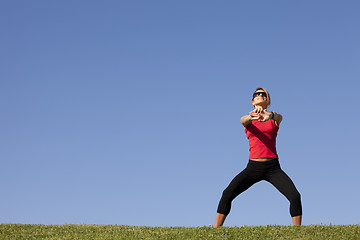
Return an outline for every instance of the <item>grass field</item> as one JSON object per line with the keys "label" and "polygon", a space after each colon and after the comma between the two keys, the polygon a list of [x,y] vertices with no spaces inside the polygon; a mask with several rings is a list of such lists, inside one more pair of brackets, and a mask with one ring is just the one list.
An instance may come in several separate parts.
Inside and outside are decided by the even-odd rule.
{"label": "grass field", "polygon": [[0,224],[0,239],[9,239],[13,240],[24,239],[28,240],[33,239],[69,239],[73,240],[78,239],[107,239],[122,239],[126,240],[137,239],[147,239],[186,240],[192,239],[197,240],[202,239],[206,240],[215,239],[262,239],[266,240],[293,239],[332,239],[336,240],[343,239],[350,240],[348,239],[360,240],[360,225],[332,225],[328,226],[320,225],[301,226],[299,227],[271,225],[267,226],[223,227],[216,229],[209,227],[143,227],[115,225],[39,225],[17,224]]}

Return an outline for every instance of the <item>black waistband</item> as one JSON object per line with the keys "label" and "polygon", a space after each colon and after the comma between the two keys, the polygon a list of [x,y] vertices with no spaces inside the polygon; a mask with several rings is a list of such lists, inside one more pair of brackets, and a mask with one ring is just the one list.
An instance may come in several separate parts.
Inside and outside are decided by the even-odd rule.
{"label": "black waistband", "polygon": [[256,165],[270,165],[279,163],[279,159],[277,158],[272,159],[267,161],[260,161],[250,160],[249,158],[249,164]]}

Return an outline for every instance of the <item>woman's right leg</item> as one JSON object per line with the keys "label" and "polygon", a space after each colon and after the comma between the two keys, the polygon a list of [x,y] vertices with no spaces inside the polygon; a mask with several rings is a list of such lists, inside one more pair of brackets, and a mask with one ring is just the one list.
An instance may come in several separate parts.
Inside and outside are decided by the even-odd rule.
{"label": "woman's right leg", "polygon": [[224,190],[218,206],[216,219],[214,226],[215,228],[223,225],[226,217],[229,213],[231,208],[231,203],[238,195],[246,190],[255,183],[262,179],[253,171],[251,169],[248,165],[245,169],[234,178],[226,189]]}

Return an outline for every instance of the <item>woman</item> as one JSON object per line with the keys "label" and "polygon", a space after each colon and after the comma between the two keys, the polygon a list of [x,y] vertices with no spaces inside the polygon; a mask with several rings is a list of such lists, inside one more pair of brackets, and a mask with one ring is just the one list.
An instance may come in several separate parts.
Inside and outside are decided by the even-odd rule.
{"label": "woman", "polygon": [[247,167],[232,180],[228,187],[224,190],[218,206],[216,218],[214,226],[216,228],[223,225],[226,217],[229,213],[231,208],[231,203],[238,195],[246,190],[254,184],[262,180],[266,180],[276,187],[290,202],[290,214],[292,218],[293,225],[301,225],[302,213],[301,197],[291,179],[284,173],[280,167],[276,150],[276,138],[279,127],[282,120],[282,115],[275,112],[268,112],[267,108],[270,104],[270,97],[268,92],[263,88],[257,88],[253,95],[252,104],[256,109],[241,118],[241,122],[245,128],[245,132],[249,140],[250,152],[249,161]]}

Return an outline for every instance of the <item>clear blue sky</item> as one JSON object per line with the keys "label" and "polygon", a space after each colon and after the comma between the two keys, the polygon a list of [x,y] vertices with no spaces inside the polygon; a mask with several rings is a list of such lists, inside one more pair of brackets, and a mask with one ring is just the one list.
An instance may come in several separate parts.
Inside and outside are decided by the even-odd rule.
{"label": "clear blue sky", "polygon": [[[213,224],[218,202],[225,187],[246,165],[248,160],[248,142],[239,119],[252,110],[251,95],[258,85],[267,88],[272,98],[271,110],[279,112],[284,116],[279,132],[277,143],[282,168],[293,180],[302,196],[305,224],[360,224],[359,159],[360,114],[358,109],[360,80],[360,1],[209,1],[34,1],[0,1],[0,94],[1,114],[0,223],[63,224],[105,224],[161,226],[201,226]],[[225,226],[291,224],[288,201],[270,183],[262,182],[255,185],[236,199]]]}

